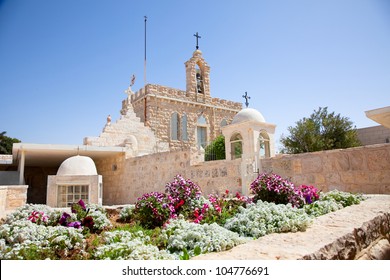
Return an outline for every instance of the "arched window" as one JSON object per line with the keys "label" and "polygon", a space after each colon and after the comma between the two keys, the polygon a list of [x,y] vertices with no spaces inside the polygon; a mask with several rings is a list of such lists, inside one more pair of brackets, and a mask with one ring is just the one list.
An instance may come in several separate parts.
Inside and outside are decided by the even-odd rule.
{"label": "arched window", "polygon": [[170,130],[171,134],[170,136],[171,140],[178,140],[179,138],[179,129],[180,125],[179,123],[180,121],[179,116],[177,112],[174,112],[171,116]]}
{"label": "arched window", "polygon": [[221,128],[222,127],[227,125],[227,121],[224,119],[223,119],[220,124]]}
{"label": "arched window", "polygon": [[268,133],[265,131],[261,131],[259,137],[259,154],[260,158],[266,158],[270,157],[270,141]]}
{"label": "arched window", "polygon": [[202,147],[205,148],[207,144],[207,123],[206,118],[202,115],[198,117],[197,124],[197,143],[198,147]]}
{"label": "arched window", "polygon": [[187,125],[187,117],[185,113],[182,117],[181,126],[181,140],[186,141],[188,140]]}
{"label": "arched window", "polygon": [[231,157],[232,161],[234,159],[241,158],[243,152],[242,145],[242,136],[238,133],[234,133],[230,139],[231,151]]}

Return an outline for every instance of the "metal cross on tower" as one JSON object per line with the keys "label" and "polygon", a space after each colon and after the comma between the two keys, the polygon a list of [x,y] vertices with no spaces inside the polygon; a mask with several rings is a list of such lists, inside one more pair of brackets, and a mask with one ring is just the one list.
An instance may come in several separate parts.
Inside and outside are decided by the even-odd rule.
{"label": "metal cross on tower", "polygon": [[196,34],[192,35],[196,37],[196,49],[199,49],[198,40],[198,39],[202,37],[200,36],[199,35],[197,31]]}
{"label": "metal cross on tower", "polygon": [[248,99],[250,99],[250,95],[249,97],[246,91],[245,93],[246,94],[241,97],[245,98],[246,102],[245,100],[245,103],[247,109],[249,105]]}

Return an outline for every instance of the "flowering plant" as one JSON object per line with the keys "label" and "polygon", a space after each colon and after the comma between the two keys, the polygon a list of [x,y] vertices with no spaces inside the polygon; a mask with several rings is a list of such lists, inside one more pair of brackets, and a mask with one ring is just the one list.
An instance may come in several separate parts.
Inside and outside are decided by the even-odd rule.
{"label": "flowering plant", "polygon": [[304,197],[306,204],[310,204],[319,199],[319,190],[313,186],[302,185],[297,188],[300,192],[303,197]]}
{"label": "flowering plant", "polygon": [[132,233],[125,231],[114,231],[112,232],[104,232],[102,235],[102,245],[98,246],[94,252],[92,252],[94,259],[117,260],[152,260],[165,259],[163,260],[175,259],[175,256],[164,250],[160,250],[157,246],[150,244],[149,236],[144,236],[142,232]]}
{"label": "flowering plant", "polygon": [[245,207],[248,203],[252,203],[252,200],[246,196],[241,195],[238,191],[235,196],[230,194],[229,190],[225,190],[225,191],[222,195],[214,194],[209,194],[208,199],[209,203],[204,204],[200,212],[198,209],[199,216],[196,216],[197,212],[194,213],[197,218],[193,221],[196,223],[211,223],[215,222],[221,225],[224,224],[227,219],[230,218],[236,214],[240,206]]}
{"label": "flowering plant", "polygon": [[71,204],[71,214],[64,212],[61,215],[58,220],[58,224],[66,227],[81,228],[84,230],[88,230],[92,232],[100,231],[106,228],[111,227],[111,223],[108,219],[104,212],[104,209],[96,205],[89,205],[88,209],[83,200],[79,200],[78,203]]}
{"label": "flowering plant", "polygon": [[27,219],[34,223],[39,224],[47,224],[49,219],[49,218],[43,211],[39,211],[33,210]]}
{"label": "flowering plant", "polygon": [[323,194],[321,194],[321,200],[331,200],[335,201],[340,204],[344,207],[350,206],[355,204],[359,204],[362,201],[366,199],[366,197],[361,194],[354,194],[347,192],[340,191],[336,189]]}
{"label": "flowering plant", "polygon": [[233,217],[227,220],[224,227],[234,232],[236,232],[241,236],[258,238],[267,234],[274,233],[303,231],[311,224],[312,220],[305,211],[305,210],[294,207],[290,204],[278,204],[266,202],[260,200],[255,204],[250,204],[247,208],[239,207],[239,212]]}
{"label": "flowering plant", "polygon": [[224,228],[215,223],[209,224],[198,224],[190,222],[180,217],[177,219],[173,220],[163,228],[161,235],[167,245],[167,249],[172,253],[181,257],[182,253],[185,252],[191,257],[200,253],[206,253],[215,251],[217,252],[227,250],[239,244],[245,243],[248,240],[239,236],[239,235]]}
{"label": "flowering plant", "polygon": [[79,200],[78,203],[74,203],[71,205],[71,209],[72,215],[66,212],[63,212],[58,222],[60,225],[68,227],[81,228],[82,226],[91,230],[93,230],[94,222],[92,217],[88,216],[89,210],[90,209],[87,209],[85,204],[83,200]]}
{"label": "flowering plant", "polygon": [[270,173],[272,174],[262,173],[252,182],[250,188],[254,196],[255,201],[261,200],[269,202],[273,202],[277,204],[284,204],[291,203],[295,207],[299,207],[305,204],[305,198],[303,197],[300,189],[295,187],[293,183],[286,179],[284,179],[280,176],[276,174]]}
{"label": "flowering plant", "polygon": [[165,191],[171,198],[175,208],[175,211],[178,212],[183,209],[184,211],[191,207],[191,200],[198,200],[201,195],[201,191],[200,187],[190,180],[189,179],[185,179],[180,175],[176,175],[173,181],[166,184]]}
{"label": "flowering plant", "polygon": [[168,219],[176,217],[174,202],[175,200],[168,196],[163,193],[156,192],[152,192],[143,195],[136,203],[134,213],[137,219],[144,226],[148,228],[152,228],[158,226],[162,226]]}

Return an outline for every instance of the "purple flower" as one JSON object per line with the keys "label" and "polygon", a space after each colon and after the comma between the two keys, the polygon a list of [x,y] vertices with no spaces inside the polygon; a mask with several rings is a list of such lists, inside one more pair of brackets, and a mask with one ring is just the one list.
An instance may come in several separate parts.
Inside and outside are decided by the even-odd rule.
{"label": "purple flower", "polygon": [[80,199],[78,202],[78,203],[84,211],[85,209],[86,211],[86,206],[83,200]]}
{"label": "purple flower", "polygon": [[67,224],[67,228],[68,227],[80,228],[81,227],[81,223],[78,221],[73,221],[75,222],[71,222]]}
{"label": "purple flower", "polygon": [[60,219],[59,220],[59,224],[63,226],[67,226],[68,222],[68,219],[71,217],[70,214],[69,214],[65,212],[64,211]]}
{"label": "purple flower", "polygon": [[86,206],[83,200],[80,199],[77,204],[72,204],[71,208],[71,212],[73,213],[77,213],[82,210],[82,211],[86,211]]}

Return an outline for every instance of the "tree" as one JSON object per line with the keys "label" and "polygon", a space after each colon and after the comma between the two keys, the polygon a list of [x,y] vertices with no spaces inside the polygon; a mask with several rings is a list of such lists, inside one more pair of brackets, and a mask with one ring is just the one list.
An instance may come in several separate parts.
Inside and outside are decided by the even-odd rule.
{"label": "tree", "polygon": [[281,142],[284,147],[282,150],[283,153],[299,153],[319,151],[324,150],[339,149],[359,146],[361,144],[358,139],[356,129],[348,118],[339,116],[341,114],[328,113],[328,107],[322,108],[320,107],[318,110],[311,114],[309,118],[304,118],[296,123],[296,127],[288,127],[289,134],[291,135],[286,137],[282,134]]}
{"label": "tree", "polygon": [[13,143],[18,143],[22,142],[20,140],[15,138],[11,138],[5,135],[6,133],[6,131],[4,131],[0,133],[0,154],[12,154],[12,149]]}
{"label": "tree", "polygon": [[205,161],[218,160],[225,159],[225,139],[223,135],[218,135],[220,136],[216,137],[214,141],[209,145],[205,148]]}

